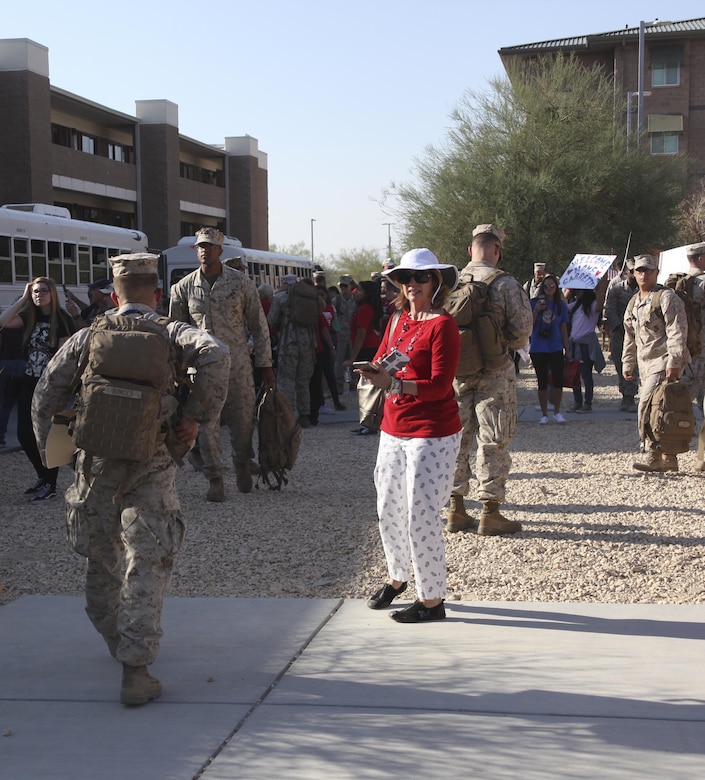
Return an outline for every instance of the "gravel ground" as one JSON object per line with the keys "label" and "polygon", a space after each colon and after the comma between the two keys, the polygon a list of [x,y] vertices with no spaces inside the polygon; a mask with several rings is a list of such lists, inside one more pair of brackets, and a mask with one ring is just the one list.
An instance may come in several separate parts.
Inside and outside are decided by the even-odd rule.
{"label": "gravel ground", "polygon": [[[523,533],[510,537],[479,537],[473,532],[447,535],[449,599],[578,602],[659,603],[705,603],[705,515],[701,506],[705,474],[694,470],[694,451],[680,456],[680,473],[643,475],[630,468],[638,443],[635,414],[631,420],[602,421],[585,417],[562,426],[521,422],[512,448],[513,464],[504,511],[524,524]],[[207,482],[189,466],[178,471],[178,485],[189,534],[176,563],[171,595],[183,597],[265,597],[368,598],[387,575],[377,529],[372,471],[377,449],[377,437],[351,437],[351,423],[326,424],[305,431],[299,459],[288,486],[279,493],[262,488],[244,496],[236,491],[232,470],[226,475],[227,497],[223,505],[203,502]],[[0,558],[0,579],[4,587],[0,604],[27,594],[82,595],[84,561],[68,549],[64,534],[61,498],[42,505],[28,505],[21,492],[35,480],[26,456],[18,452],[0,456],[5,477],[0,488],[4,519]],[[609,364],[602,376],[596,377],[595,408],[618,405],[613,366]],[[530,368],[523,367],[519,382],[519,405],[532,407],[536,402],[535,380]],[[69,468],[62,468],[58,487],[66,488],[71,478]],[[343,399],[351,407],[355,396]]]}

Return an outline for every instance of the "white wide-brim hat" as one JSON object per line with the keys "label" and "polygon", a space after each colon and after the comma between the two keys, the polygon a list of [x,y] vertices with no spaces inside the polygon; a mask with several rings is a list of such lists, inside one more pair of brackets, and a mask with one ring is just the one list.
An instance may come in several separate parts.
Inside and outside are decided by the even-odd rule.
{"label": "white wide-brim hat", "polygon": [[450,290],[454,290],[458,283],[458,268],[454,265],[440,264],[435,254],[426,248],[412,249],[404,255],[396,267],[382,272],[383,276],[387,277],[399,287],[399,283],[395,280],[400,271],[439,271],[444,282]]}

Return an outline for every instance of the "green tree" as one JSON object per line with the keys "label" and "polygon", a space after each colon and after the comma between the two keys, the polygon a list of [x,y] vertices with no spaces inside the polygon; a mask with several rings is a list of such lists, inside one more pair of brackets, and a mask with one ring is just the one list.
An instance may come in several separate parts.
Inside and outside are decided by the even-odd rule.
{"label": "green tree", "polygon": [[614,85],[600,67],[586,68],[573,57],[542,58],[491,82],[487,93],[467,92],[451,115],[453,125],[443,145],[429,147],[415,165],[416,182],[391,187],[386,194],[386,208],[398,217],[405,246],[430,246],[442,261],[465,265],[473,225],[492,221],[507,230],[504,266],[520,278],[529,276],[533,261],[545,261],[553,271],[562,272],[576,253],[623,253],[630,231],[632,254],[671,245],[677,231],[676,216],[686,188],[685,161],[682,157],[651,156],[645,147],[627,149],[624,125],[624,105],[615,103]]}
{"label": "green tree", "polygon": [[351,274],[355,281],[369,280],[372,274],[381,271],[382,262],[377,249],[366,247],[361,247],[348,250],[342,250],[336,255],[327,260],[325,268],[330,269],[330,273],[327,277],[329,284],[337,284],[340,274]]}

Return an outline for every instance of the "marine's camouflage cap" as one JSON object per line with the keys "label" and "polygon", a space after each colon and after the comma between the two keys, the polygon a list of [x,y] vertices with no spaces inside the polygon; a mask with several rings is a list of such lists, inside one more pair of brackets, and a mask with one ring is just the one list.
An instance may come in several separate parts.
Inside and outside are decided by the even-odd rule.
{"label": "marine's camouflage cap", "polygon": [[475,227],[472,233],[473,238],[478,235],[484,233],[493,234],[502,244],[507,236],[505,232],[502,228],[490,223],[488,224],[480,224]]}
{"label": "marine's camouflage cap", "polygon": [[687,257],[696,257],[705,254],[705,242],[699,242],[691,245],[687,247],[686,252]]}
{"label": "marine's camouflage cap", "polygon": [[654,270],[658,270],[659,266],[659,262],[657,258],[649,254],[643,254],[634,257],[634,264],[635,270],[641,269]]}
{"label": "marine's camouflage cap", "polygon": [[113,273],[113,278],[135,274],[147,274],[158,273],[158,255],[147,253],[134,253],[132,254],[124,254],[109,258],[109,262]]}
{"label": "marine's camouflage cap", "polygon": [[204,244],[211,244],[219,246],[222,246],[224,242],[224,236],[222,232],[216,228],[209,227],[205,227],[198,230],[195,237],[196,238],[195,245]]}

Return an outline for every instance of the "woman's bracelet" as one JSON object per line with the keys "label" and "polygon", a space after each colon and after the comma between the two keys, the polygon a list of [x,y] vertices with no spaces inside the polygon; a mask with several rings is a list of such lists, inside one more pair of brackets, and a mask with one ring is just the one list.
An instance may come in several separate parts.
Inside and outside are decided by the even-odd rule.
{"label": "woman's bracelet", "polygon": [[395,395],[402,395],[402,381],[392,376],[389,388],[385,392],[385,397],[389,398],[390,396]]}

